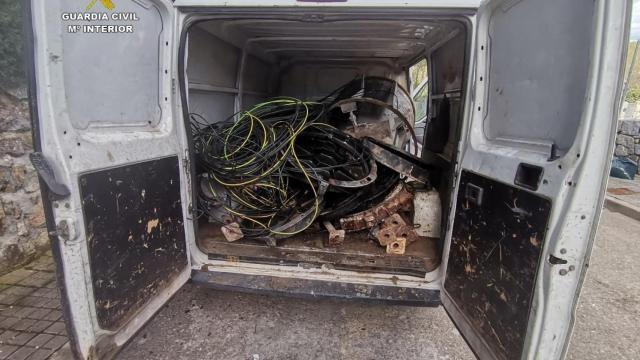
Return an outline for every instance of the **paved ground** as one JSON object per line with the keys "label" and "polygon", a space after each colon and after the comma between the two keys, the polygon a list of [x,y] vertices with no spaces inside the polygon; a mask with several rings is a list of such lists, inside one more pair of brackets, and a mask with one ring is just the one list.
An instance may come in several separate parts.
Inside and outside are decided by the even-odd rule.
{"label": "paved ground", "polygon": [[[212,291],[187,284],[174,298],[129,344],[120,355],[119,359],[251,359],[474,359],[472,354],[442,309],[376,305],[328,300],[304,300]],[[593,255],[589,274],[578,309],[576,327],[568,355],[569,359],[639,359],[640,354],[640,266],[637,260],[640,256],[640,223],[622,215],[605,210]],[[0,321],[0,359],[44,359],[66,341],[59,317],[59,304],[53,288],[50,257],[44,257],[27,267],[0,278],[0,305]],[[67,359],[69,347],[62,347],[52,359]]]}
{"label": "paved ground", "polygon": [[60,308],[60,302],[55,280],[55,275],[53,261],[49,254],[42,257],[25,267],[0,277],[0,359],[20,360],[25,359],[46,359],[68,342]]}
{"label": "paved ground", "polygon": [[590,268],[577,311],[577,321],[569,353],[569,359],[640,359],[640,275],[640,223],[620,214],[605,210],[600,224],[598,237],[592,255]]}
{"label": "paved ground", "polygon": [[640,207],[640,175],[638,175],[635,180],[628,180],[613,178],[609,178],[608,188],[607,195],[615,198],[619,200],[623,201],[636,207]]}

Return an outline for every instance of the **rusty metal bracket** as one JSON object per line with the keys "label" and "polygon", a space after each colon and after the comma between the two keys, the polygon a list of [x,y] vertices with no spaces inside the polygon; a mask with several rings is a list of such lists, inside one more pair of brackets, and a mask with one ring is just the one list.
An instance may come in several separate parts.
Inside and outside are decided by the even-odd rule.
{"label": "rusty metal bracket", "polygon": [[340,219],[340,228],[348,232],[363,230],[368,228],[372,228],[380,223],[393,214],[399,211],[411,211],[413,204],[413,194],[406,190],[403,184],[399,184],[387,198],[380,204],[372,208]]}
{"label": "rusty metal bracket", "polygon": [[413,226],[407,224],[405,220],[400,215],[396,213],[385,219],[377,232],[376,237],[381,245],[386,247],[386,252],[389,254],[404,254],[407,245],[418,240],[419,237]]}
{"label": "rusty metal bracket", "polygon": [[403,255],[405,253],[406,249],[406,239],[404,238],[396,238],[396,240],[386,245],[386,252],[389,254],[399,255]]}
{"label": "rusty metal bracket", "polygon": [[336,230],[334,226],[328,221],[324,221],[323,224],[328,231],[329,233],[329,246],[333,246],[335,247],[340,246],[344,243],[345,235],[345,230]]}

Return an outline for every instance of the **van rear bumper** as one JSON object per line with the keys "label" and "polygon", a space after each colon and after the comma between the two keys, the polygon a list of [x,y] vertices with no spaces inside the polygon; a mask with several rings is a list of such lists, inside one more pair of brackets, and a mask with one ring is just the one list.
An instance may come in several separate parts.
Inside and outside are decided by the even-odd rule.
{"label": "van rear bumper", "polygon": [[369,285],[335,282],[330,281],[275,277],[271,276],[237,274],[222,272],[193,270],[192,275],[192,281],[197,284],[218,290],[236,291],[259,294],[280,295],[302,298],[335,298],[351,300],[363,300],[369,302],[383,302],[389,304],[436,307],[440,305],[440,292],[436,290],[376,285]]}

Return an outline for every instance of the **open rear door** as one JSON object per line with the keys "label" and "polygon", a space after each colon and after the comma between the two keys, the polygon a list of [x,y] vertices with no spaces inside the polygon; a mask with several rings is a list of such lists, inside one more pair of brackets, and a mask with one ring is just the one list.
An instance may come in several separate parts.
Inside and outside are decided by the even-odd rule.
{"label": "open rear door", "polygon": [[565,354],[573,323],[575,306],[584,277],[603,201],[614,138],[631,2],[598,0],[594,1],[570,0],[489,0],[479,10],[471,61],[476,66],[468,85],[473,90],[467,95],[465,144],[462,149],[456,199],[448,232],[445,273],[441,301],[479,359],[560,359]]}
{"label": "open rear door", "polygon": [[110,358],[191,276],[186,238],[193,235],[187,217],[189,182],[186,172],[185,131],[179,110],[173,108],[174,98],[172,83],[174,65],[174,10],[170,0],[31,0],[26,2],[28,23],[31,30],[27,44],[31,58],[30,89],[35,151],[32,160],[39,173],[54,257],[56,261],[66,323],[76,357],[84,359]]}

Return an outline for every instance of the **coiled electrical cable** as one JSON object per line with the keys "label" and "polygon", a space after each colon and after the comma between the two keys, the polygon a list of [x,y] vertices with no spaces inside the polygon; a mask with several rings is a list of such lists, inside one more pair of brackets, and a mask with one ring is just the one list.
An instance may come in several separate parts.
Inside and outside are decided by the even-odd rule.
{"label": "coiled electrical cable", "polygon": [[[192,129],[199,171],[207,174],[209,192],[231,217],[239,221],[244,237],[286,237],[303,231],[315,221],[321,212],[323,196],[332,183],[354,183],[363,187],[372,182],[372,163],[375,164],[369,151],[360,140],[352,138],[322,121],[325,114],[325,105],[317,102],[307,102],[290,98],[277,98],[257,105],[220,122],[209,124],[200,115],[192,114]],[[200,209],[209,214],[210,203]],[[201,202],[210,200],[201,197]]]}

